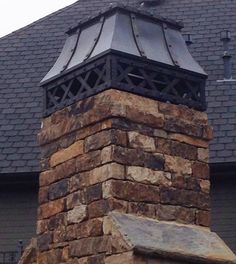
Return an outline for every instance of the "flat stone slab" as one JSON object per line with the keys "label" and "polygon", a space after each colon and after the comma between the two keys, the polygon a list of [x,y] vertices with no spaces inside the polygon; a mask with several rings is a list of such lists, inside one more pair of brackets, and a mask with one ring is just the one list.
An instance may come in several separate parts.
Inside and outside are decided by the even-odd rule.
{"label": "flat stone slab", "polygon": [[167,259],[180,260],[192,263],[236,263],[236,256],[219,237],[216,233],[212,232],[207,228],[189,225],[178,224],[174,222],[167,222],[152,220],[148,218],[138,217],[131,215],[113,212],[110,215],[113,222],[123,237],[134,250],[136,253],[147,254],[151,256],[161,257]]}

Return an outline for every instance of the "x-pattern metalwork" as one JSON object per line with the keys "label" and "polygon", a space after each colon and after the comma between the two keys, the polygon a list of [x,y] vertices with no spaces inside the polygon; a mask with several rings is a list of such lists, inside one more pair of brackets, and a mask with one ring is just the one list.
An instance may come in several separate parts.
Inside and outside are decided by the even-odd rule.
{"label": "x-pattern metalwork", "polygon": [[199,110],[205,110],[205,78],[186,72],[181,72],[177,69],[173,69],[149,62],[145,62],[141,61],[137,58],[128,58],[120,54],[109,54],[95,60],[86,63],[77,69],[61,76],[58,80],[45,85],[46,101],[45,110],[45,116],[76,101],[93,95],[110,88],[115,88],[126,91],[153,98],[158,100],[171,102],[177,104],[183,104]]}

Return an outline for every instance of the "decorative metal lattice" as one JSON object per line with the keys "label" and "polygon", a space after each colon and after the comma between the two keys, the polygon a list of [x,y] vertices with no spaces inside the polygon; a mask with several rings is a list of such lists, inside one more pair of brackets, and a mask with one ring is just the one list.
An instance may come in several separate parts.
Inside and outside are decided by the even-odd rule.
{"label": "decorative metal lattice", "polygon": [[45,85],[45,115],[48,115],[55,111],[71,104],[80,99],[83,99],[107,89],[114,88],[122,90],[163,101],[178,104],[182,104],[198,110],[205,110],[206,106],[205,101],[205,94],[204,90],[205,84],[205,78],[176,69],[169,68],[165,65],[157,64],[159,63],[139,59],[134,56],[125,56],[121,54],[110,53],[83,65],[79,68],[64,75],[57,80]]}

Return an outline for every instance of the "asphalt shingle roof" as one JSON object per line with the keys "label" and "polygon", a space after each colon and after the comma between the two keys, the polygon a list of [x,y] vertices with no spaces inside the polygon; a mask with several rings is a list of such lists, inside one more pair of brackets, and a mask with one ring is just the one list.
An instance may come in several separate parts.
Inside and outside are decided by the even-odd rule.
{"label": "asphalt shingle roof", "polygon": [[[40,122],[42,115],[42,88],[40,88],[39,83],[53,65],[59,54],[65,41],[68,28],[75,25],[82,19],[106,7],[112,2],[121,2],[132,5],[137,5],[138,0],[121,1],[101,0],[81,0],[7,36],[0,39],[0,173],[29,172],[39,171],[40,150],[37,144],[36,136],[40,128]],[[174,19],[183,21],[185,25],[184,32],[188,32],[193,34],[194,43],[191,47],[191,51],[196,60],[201,64],[209,75],[207,87],[207,94],[209,118],[215,129],[215,137],[211,145],[211,162],[236,162],[236,82],[219,83],[216,81],[223,78],[222,47],[219,33],[226,28],[233,32],[236,26],[236,1],[230,0],[165,0],[160,6],[154,9],[157,14]],[[233,56],[233,62],[236,62],[236,35],[231,42],[231,52]],[[236,66],[233,70],[236,79]]]}

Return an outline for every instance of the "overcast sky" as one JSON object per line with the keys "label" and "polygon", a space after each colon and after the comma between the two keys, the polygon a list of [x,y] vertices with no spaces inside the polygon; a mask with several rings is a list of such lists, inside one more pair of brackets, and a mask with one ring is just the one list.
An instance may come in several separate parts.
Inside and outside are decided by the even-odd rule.
{"label": "overcast sky", "polygon": [[31,23],[38,19],[43,17],[59,9],[76,2],[76,0],[0,0],[0,37],[1,37]]}

